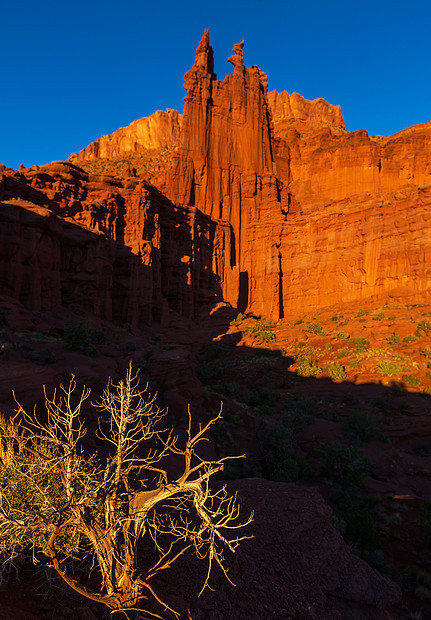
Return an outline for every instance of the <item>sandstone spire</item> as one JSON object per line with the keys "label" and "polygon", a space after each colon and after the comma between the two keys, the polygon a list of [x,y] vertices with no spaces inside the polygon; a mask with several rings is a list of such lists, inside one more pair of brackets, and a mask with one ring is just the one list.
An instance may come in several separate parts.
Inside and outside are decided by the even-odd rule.
{"label": "sandstone spire", "polygon": [[[219,224],[215,240],[215,270],[220,280],[224,298],[233,304],[277,317],[281,314],[277,292],[274,296],[274,308],[263,307],[264,292],[269,286],[276,292],[280,283],[279,253],[276,248],[281,232],[281,223],[283,218],[279,187],[273,168],[271,136],[267,98],[267,76],[256,66],[250,68],[243,65],[243,41],[234,45],[234,54],[229,60],[234,66],[234,73],[219,81],[213,72],[213,55],[207,30],[197,48],[195,64],[185,75],[186,94],[179,150],[173,173],[167,183],[168,194],[176,203],[197,208]],[[261,248],[264,253],[263,263],[251,246],[252,241],[264,244],[269,232],[267,226],[271,228],[269,245]]]}

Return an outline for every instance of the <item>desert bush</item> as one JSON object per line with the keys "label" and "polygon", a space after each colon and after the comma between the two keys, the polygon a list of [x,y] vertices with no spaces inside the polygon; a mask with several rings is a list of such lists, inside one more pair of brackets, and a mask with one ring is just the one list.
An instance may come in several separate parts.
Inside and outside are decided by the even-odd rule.
{"label": "desert bush", "polygon": [[328,373],[331,379],[336,380],[344,380],[347,376],[344,366],[340,364],[336,363],[331,363],[326,366],[325,365],[324,371]]}
{"label": "desert bush", "polygon": [[71,320],[66,320],[65,325],[65,331],[63,337],[63,341],[67,349],[69,349],[82,352],[90,356],[96,356],[98,352],[95,345],[107,344],[108,340],[106,333],[102,330],[96,330],[87,322],[80,320],[75,321]]}
{"label": "desert bush", "polygon": [[400,337],[399,335],[395,333],[391,333],[386,339],[387,343],[392,345],[400,342]]}
{"label": "desert bush", "polygon": [[419,337],[423,334],[421,333],[428,334],[431,330],[431,324],[429,320],[428,319],[424,319],[418,323],[417,326],[415,333],[415,336]]}
{"label": "desert bush", "polygon": [[[152,586],[153,579],[191,548],[199,558],[208,559],[208,571],[202,590],[207,586],[212,566],[215,561],[226,574],[223,553],[226,548],[234,551],[241,539],[234,531],[239,527],[236,497],[229,497],[225,488],[212,493],[208,484],[210,477],[223,469],[225,460],[208,461],[196,456],[196,449],[220,414],[193,433],[191,416],[182,442],[162,425],[164,415],[129,366],[125,379],[115,384],[110,381],[99,401],[92,404],[100,411],[98,437],[109,446],[108,458],[103,463],[97,454],[87,456],[81,442],[86,432],[81,411],[90,394],[85,388],[77,395],[75,379],[46,400],[46,415],[29,414],[20,405],[16,418],[10,422],[0,421],[0,551],[4,562],[12,563],[26,551],[36,560],[47,559],[61,578],[78,593],[94,601],[102,603],[112,611],[123,611],[128,618],[139,617],[139,611],[148,611],[148,599],[155,601],[178,617],[177,613],[157,595]],[[100,584],[81,585],[76,573],[70,577],[75,560],[89,571],[98,568]],[[165,468],[166,457],[173,454],[182,468],[174,475]],[[143,538],[154,550],[142,556],[137,552]]]}
{"label": "desert bush", "polygon": [[370,460],[357,448],[352,446],[346,447],[336,441],[326,444],[320,444],[317,453],[319,464],[319,474],[322,479],[330,484],[340,484],[344,486],[354,485],[361,486],[365,474],[369,472],[371,464]]}
{"label": "desert bush", "polygon": [[304,395],[298,395],[281,413],[281,421],[283,425],[290,429],[294,437],[295,434],[306,426],[314,421],[314,417],[313,413],[316,408],[316,403],[312,397]]}
{"label": "desert bush", "polygon": [[417,338],[413,335],[408,335],[403,338],[403,342],[406,343],[415,342]]}
{"label": "desert bush", "polygon": [[372,317],[373,320],[382,320],[386,319],[386,316],[384,312],[380,310],[374,313]]}
{"label": "desert bush", "polygon": [[363,317],[369,313],[363,309],[365,308],[360,307],[357,312],[356,317]]}
{"label": "desert bush", "polygon": [[263,318],[254,321],[251,325],[247,325],[244,329],[244,334],[248,335],[263,343],[268,344],[275,341],[275,336],[272,331],[275,325],[271,322]]}
{"label": "desert bush", "polygon": [[366,338],[362,337],[358,337],[353,340],[354,345],[355,344],[357,352],[362,352],[366,350],[370,343]]}
{"label": "desert bush", "polygon": [[280,422],[260,420],[257,429],[257,438],[259,445],[259,461],[262,474],[266,479],[283,482],[292,482],[298,480],[300,473],[300,467],[298,457],[292,443],[292,431]]}
{"label": "desert bush", "polygon": [[305,325],[305,329],[306,331],[316,335],[324,335],[324,331],[322,326],[320,323],[307,321]]}
{"label": "desert bush", "polygon": [[374,523],[374,509],[367,502],[361,501],[350,495],[343,498],[338,507],[336,514],[338,522],[342,524],[340,531],[348,544],[352,545],[361,550],[373,550],[379,548],[379,542],[377,532]]}
{"label": "desert bush", "polygon": [[397,362],[388,360],[383,360],[377,364],[376,370],[378,374],[385,376],[399,376],[402,371],[401,365]]}
{"label": "desert bush", "polygon": [[207,384],[213,380],[221,379],[225,373],[225,368],[217,362],[212,362],[204,361],[197,364],[195,372],[196,376],[203,382],[201,383]]}
{"label": "desert bush", "polygon": [[426,359],[430,359],[431,357],[431,349],[427,348],[429,347],[424,347],[426,348],[422,349],[422,354]]}
{"label": "desert bush", "polygon": [[354,410],[350,412],[343,425],[349,433],[362,442],[366,442],[379,436],[381,427],[377,418],[375,415],[366,411]]}
{"label": "desert bush", "polygon": [[230,326],[234,327],[238,327],[239,324],[245,319],[245,315],[244,314],[240,312],[236,317],[237,318],[233,319],[230,323]]}
{"label": "desert bush", "polygon": [[420,378],[413,375],[403,374],[402,376],[402,380],[405,385],[410,387],[414,387],[415,386],[420,385],[421,381]]}
{"label": "desert bush", "polygon": [[312,376],[318,376],[323,372],[321,366],[320,368],[315,358],[304,358],[298,365],[296,369],[296,373],[301,376],[307,377]]}
{"label": "desert bush", "polygon": [[350,338],[350,336],[348,333],[341,330],[340,330],[333,333],[332,338],[338,340],[346,340]]}
{"label": "desert bush", "polygon": [[267,406],[272,407],[276,404],[278,400],[280,395],[274,388],[269,385],[266,385],[262,387],[251,392],[248,399],[248,405],[254,407],[258,407]]}
{"label": "desert bush", "polygon": [[337,351],[337,358],[340,359],[349,355],[350,353],[349,349],[347,348],[342,348]]}
{"label": "desert bush", "polygon": [[204,352],[205,358],[213,360],[225,358],[229,356],[230,352],[229,348],[225,345],[220,342],[216,341],[212,342],[206,346]]}

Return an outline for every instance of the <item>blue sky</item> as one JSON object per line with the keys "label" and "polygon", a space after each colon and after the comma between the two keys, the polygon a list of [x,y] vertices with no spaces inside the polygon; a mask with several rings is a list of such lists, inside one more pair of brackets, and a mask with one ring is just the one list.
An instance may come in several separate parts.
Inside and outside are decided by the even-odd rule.
{"label": "blue sky", "polygon": [[215,68],[220,80],[233,68],[226,62],[234,43],[245,39],[244,62],[249,66],[255,64],[268,73],[270,90],[298,92],[308,99],[323,97],[331,103],[340,105],[348,131],[364,128],[371,134],[389,135],[411,125],[431,120],[430,39],[431,4],[423,0],[397,1],[326,2],[311,0],[306,2],[237,0],[195,1],[94,0],[66,2],[20,0],[2,6],[0,125],[0,162],[14,168],[64,159],[97,138],[159,109],[174,108],[183,111],[183,76],[193,63],[195,50],[205,28],[209,28],[215,55]]}

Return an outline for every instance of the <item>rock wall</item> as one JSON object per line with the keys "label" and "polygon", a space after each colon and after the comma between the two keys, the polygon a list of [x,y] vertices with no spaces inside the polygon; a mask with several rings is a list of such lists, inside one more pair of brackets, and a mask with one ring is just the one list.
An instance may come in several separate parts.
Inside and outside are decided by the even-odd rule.
{"label": "rock wall", "polygon": [[0,287],[3,295],[16,299],[32,310],[47,310],[60,305],[106,320],[117,320],[137,326],[157,321],[166,321],[170,310],[189,317],[193,316],[196,306],[217,296],[219,289],[211,267],[216,224],[195,210],[175,206],[156,190],[135,176],[119,182],[110,177],[91,176],[71,164],[58,162],[47,166],[33,168],[21,173],[3,170],[0,175]]}
{"label": "rock wall", "polygon": [[297,93],[290,94],[285,91],[279,93],[276,91],[272,91],[267,94],[268,103],[275,127],[279,124],[291,119],[309,122],[317,122],[326,123],[335,127],[344,129],[345,125],[340,106],[333,106],[323,99],[319,98],[311,101],[306,99]]}
{"label": "rock wall", "polygon": [[295,213],[286,221],[283,231],[281,249],[283,260],[283,298],[285,314],[296,315],[341,302],[358,301],[370,297],[407,303],[423,303],[431,298],[430,261],[431,257],[431,189],[430,188],[400,190],[394,196],[388,195],[379,197],[366,195],[349,200],[311,206]]}
{"label": "rock wall", "polygon": [[321,201],[331,202],[364,193],[373,194],[394,192],[401,188],[426,185],[431,183],[431,123],[414,126],[390,137],[370,137],[365,130],[347,132],[335,127],[318,125],[303,121],[279,123],[274,144],[274,156],[278,177],[288,186],[293,198],[303,206]]}
{"label": "rock wall", "polygon": [[181,115],[175,110],[169,108],[166,112],[157,111],[150,116],[134,121],[128,126],[119,129],[112,134],[102,136],[81,151],[70,156],[69,160],[75,163],[100,158],[111,158],[123,156],[127,154],[145,151],[159,151],[165,147],[169,147],[179,142],[181,123]]}

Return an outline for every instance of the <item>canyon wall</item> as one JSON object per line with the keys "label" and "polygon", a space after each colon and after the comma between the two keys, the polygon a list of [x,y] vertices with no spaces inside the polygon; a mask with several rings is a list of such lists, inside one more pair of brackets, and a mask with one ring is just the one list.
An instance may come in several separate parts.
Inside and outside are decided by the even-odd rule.
{"label": "canyon wall", "polygon": [[364,130],[346,132],[340,109],[320,99],[310,102],[295,94],[267,92],[267,76],[257,67],[243,66],[243,42],[235,45],[230,59],[234,73],[219,81],[214,73],[213,53],[207,30],[197,49],[194,65],[185,75],[186,96],[183,116],[172,110],[156,113],[102,138],[70,158],[77,163],[102,162],[128,153],[138,155],[176,144],[150,184],[130,166],[116,170],[117,177],[88,173],[69,162],[15,171],[0,169],[0,196],[3,221],[1,270],[3,290],[34,308],[64,304],[71,307],[77,299],[99,317],[127,321],[134,325],[165,320],[170,310],[191,318],[202,304],[223,299],[239,309],[276,319],[332,304],[378,296],[420,301],[428,298],[431,288],[429,265],[430,234],[431,122],[412,127],[390,137],[371,136]]}
{"label": "canyon wall", "polygon": [[268,104],[271,111],[272,118],[275,128],[281,123],[291,119],[309,122],[317,122],[326,123],[335,127],[344,129],[345,125],[340,106],[336,106],[329,104],[326,100],[319,98],[311,101],[306,99],[297,93],[290,94],[285,91],[279,93],[275,90],[267,93]]}
{"label": "canyon wall", "polygon": [[136,177],[129,177],[120,182],[110,177],[90,175],[70,164],[60,162],[19,172],[4,169],[0,171],[0,293],[18,300],[31,310],[47,310],[61,306],[108,321],[116,320],[136,326],[166,321],[170,310],[189,317],[193,316],[197,305],[217,297],[218,286],[211,270],[215,224],[200,212],[175,206],[156,190]]}
{"label": "canyon wall", "polygon": [[129,126],[120,128],[112,134],[102,136],[81,151],[70,156],[69,160],[74,163],[100,158],[112,158],[121,157],[127,154],[145,151],[159,151],[165,147],[169,147],[179,142],[181,123],[181,115],[175,110],[169,109],[165,112],[157,111],[150,116],[132,122]]}

